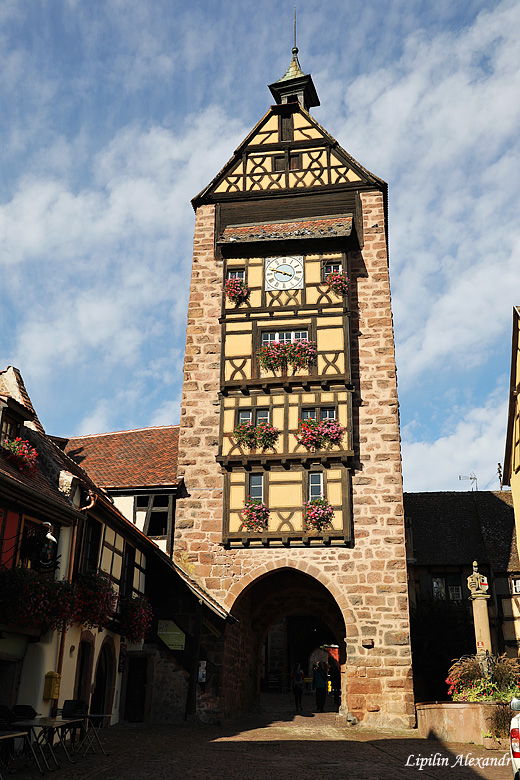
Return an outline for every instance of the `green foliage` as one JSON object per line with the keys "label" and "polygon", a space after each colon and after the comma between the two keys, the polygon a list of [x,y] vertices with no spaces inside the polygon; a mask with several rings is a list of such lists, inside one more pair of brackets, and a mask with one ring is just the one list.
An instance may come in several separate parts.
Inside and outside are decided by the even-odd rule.
{"label": "green foliage", "polygon": [[448,677],[446,681],[449,686],[448,694],[452,696],[454,701],[496,701],[507,702],[519,694],[520,669],[517,658],[510,658],[504,654],[499,656],[489,656],[481,660],[475,656],[466,656],[453,663],[449,670]]}

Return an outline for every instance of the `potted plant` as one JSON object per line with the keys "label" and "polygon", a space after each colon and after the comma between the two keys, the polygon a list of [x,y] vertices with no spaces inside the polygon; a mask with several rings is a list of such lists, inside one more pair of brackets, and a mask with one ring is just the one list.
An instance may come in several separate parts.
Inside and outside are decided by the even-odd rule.
{"label": "potted plant", "polygon": [[306,530],[311,530],[322,531],[326,526],[331,524],[334,516],[334,511],[332,507],[326,499],[322,497],[318,497],[309,501],[304,504],[304,525]]}
{"label": "potted plant", "polygon": [[335,444],[339,444],[346,429],[341,426],[336,420],[328,419],[319,421],[314,419],[309,419],[304,421],[300,420],[299,430],[296,436],[298,442],[307,448],[313,450],[323,449]]}
{"label": "potted plant", "polygon": [[256,443],[264,450],[273,447],[273,446],[278,438],[280,431],[275,427],[264,421],[265,422],[260,422],[256,428]]}
{"label": "potted plant", "polygon": [[300,420],[299,425],[299,430],[296,434],[297,441],[308,449],[316,450],[321,449],[322,443],[322,434],[320,421],[313,419],[304,420]]}
{"label": "potted plant", "polygon": [[36,571],[22,567],[8,568],[3,567],[0,571],[0,623],[11,626],[20,626],[28,628],[41,628],[44,621],[44,606],[46,599],[45,585],[42,578]]}
{"label": "potted plant", "polygon": [[231,277],[226,280],[223,290],[227,298],[238,306],[246,300],[249,294],[249,292],[243,280],[236,277]]}
{"label": "potted plant", "polygon": [[243,525],[247,530],[259,532],[267,528],[269,517],[269,511],[267,507],[261,500],[248,497],[244,504],[244,509],[242,513],[242,519]]}
{"label": "potted plant", "polygon": [[276,342],[267,342],[261,346],[257,353],[260,365],[265,370],[269,370],[274,372],[279,369],[287,369],[287,355],[286,346],[284,343]]}
{"label": "potted plant", "polygon": [[106,626],[113,616],[117,596],[107,575],[102,572],[91,571],[80,575],[76,587],[76,610],[73,622],[84,624],[89,628],[97,627],[101,628]]}
{"label": "potted plant", "polygon": [[317,352],[316,343],[307,339],[302,339],[286,344],[287,362],[292,366],[295,371],[299,369],[308,369],[315,363],[317,356]]}
{"label": "potted plant", "polygon": [[251,421],[246,421],[237,425],[234,429],[233,435],[239,445],[251,449],[256,447],[257,439],[257,433],[255,427]]}
{"label": "potted plant", "polygon": [[153,617],[153,612],[149,601],[147,597],[142,595],[119,597],[119,614],[121,635],[125,637],[130,643],[139,643],[144,640],[151,624]]}
{"label": "potted plant", "polygon": [[37,470],[37,462],[38,454],[37,450],[30,445],[28,441],[22,439],[19,437],[13,440],[6,440],[2,445],[7,459],[20,471],[28,476],[34,476]]}
{"label": "potted plant", "polygon": [[0,623],[8,625],[44,630],[64,629],[74,621],[76,597],[74,585],[67,580],[55,580],[52,575],[40,573],[34,570],[20,566],[12,568],[0,568]]}
{"label": "potted plant", "polygon": [[348,291],[348,286],[349,280],[345,272],[337,271],[339,272],[333,272],[327,275],[326,280],[330,288],[336,295],[341,296],[345,295]]}

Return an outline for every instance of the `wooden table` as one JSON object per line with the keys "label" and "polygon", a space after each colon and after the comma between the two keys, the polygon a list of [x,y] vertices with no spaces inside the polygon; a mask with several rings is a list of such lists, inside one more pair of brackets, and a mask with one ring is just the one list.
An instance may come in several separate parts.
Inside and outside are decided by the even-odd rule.
{"label": "wooden table", "polygon": [[[2,730],[0,733],[0,741],[4,741],[12,739],[22,739],[25,750],[32,754],[32,756],[41,775],[43,775],[43,771],[35,752],[27,730],[17,731],[8,731]],[[0,780],[4,779],[0,771]]]}

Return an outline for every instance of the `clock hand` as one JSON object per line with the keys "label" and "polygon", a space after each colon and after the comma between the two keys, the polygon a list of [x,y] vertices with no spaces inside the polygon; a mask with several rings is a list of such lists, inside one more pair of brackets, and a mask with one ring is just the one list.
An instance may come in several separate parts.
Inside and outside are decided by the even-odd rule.
{"label": "clock hand", "polygon": [[277,269],[273,272],[280,274],[286,275],[292,277],[293,274],[283,271],[279,269]]}

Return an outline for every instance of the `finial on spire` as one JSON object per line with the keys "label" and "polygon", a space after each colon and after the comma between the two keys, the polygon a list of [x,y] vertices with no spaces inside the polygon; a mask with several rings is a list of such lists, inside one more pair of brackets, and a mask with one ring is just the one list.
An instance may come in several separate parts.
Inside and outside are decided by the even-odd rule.
{"label": "finial on spire", "polygon": [[307,110],[312,106],[319,106],[320,104],[311,76],[305,74],[302,70],[298,59],[297,34],[297,22],[296,5],[294,8],[294,36],[291,62],[282,78],[273,84],[269,85],[270,90],[275,99],[277,104],[297,101]]}

